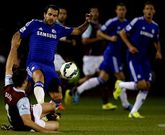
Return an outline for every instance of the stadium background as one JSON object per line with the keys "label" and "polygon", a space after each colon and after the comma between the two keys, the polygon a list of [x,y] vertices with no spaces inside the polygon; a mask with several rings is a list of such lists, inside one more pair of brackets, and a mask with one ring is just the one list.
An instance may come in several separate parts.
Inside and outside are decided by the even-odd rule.
{"label": "stadium background", "polygon": [[[0,1],[0,15],[1,19],[0,24],[0,55],[7,57],[10,48],[10,44],[11,38],[14,32],[28,21],[34,18],[42,19],[43,17],[43,10],[46,5],[51,4],[56,4],[57,6],[64,7],[68,10],[68,17],[67,22],[68,26],[77,26],[83,22],[85,13],[87,13],[89,8],[92,6],[95,6],[99,8],[100,12],[100,19],[101,23],[103,23],[108,19],[115,16],[115,12],[114,11],[116,3],[120,2],[124,2],[127,6],[128,10],[127,17],[130,20],[137,16],[141,16],[142,14],[143,5],[146,0],[135,1],[133,0],[77,0],[15,0],[12,4],[8,1]],[[164,68],[165,70],[165,63],[164,59],[161,61],[157,61],[153,60],[153,67],[155,75],[156,80],[154,81],[153,88],[151,92],[151,95],[158,96],[164,96],[165,94],[164,87],[164,83],[163,79],[165,75]],[[164,14],[163,11],[164,5],[162,0],[153,0],[154,5],[155,3],[156,10],[156,14],[154,18],[155,21],[159,24],[160,28],[160,38],[162,49],[162,51],[163,57],[165,57],[165,30],[164,32],[165,26]],[[76,57],[76,61],[81,65],[81,56],[82,58],[81,51],[81,45],[78,46],[80,47],[77,51],[77,53],[79,57]],[[0,76],[1,80],[3,80],[4,72],[4,64],[0,64]],[[26,52],[26,49],[22,50]]]}

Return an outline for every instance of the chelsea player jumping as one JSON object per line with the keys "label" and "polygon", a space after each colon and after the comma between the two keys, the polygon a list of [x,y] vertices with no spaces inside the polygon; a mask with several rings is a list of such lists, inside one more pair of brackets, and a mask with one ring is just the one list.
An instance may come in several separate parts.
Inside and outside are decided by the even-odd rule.
{"label": "chelsea player jumping", "polygon": [[[55,54],[59,39],[62,37],[70,35],[70,34],[75,35],[79,35],[83,33],[86,29],[87,28],[89,23],[90,23],[90,15],[85,17],[86,18],[85,22],[81,25],[77,27],[73,28],[66,27],[61,25],[57,23],[56,22],[59,12],[59,8],[54,5],[48,5],[45,9],[44,14],[44,18],[45,19],[41,20],[34,19],[29,22],[23,27],[13,35],[11,43],[11,49],[9,55],[12,56],[12,60],[16,63],[17,63],[17,50],[20,45],[21,41],[22,40],[28,38],[29,38],[29,51],[27,61],[27,69],[29,77],[34,83],[34,94],[38,103],[43,103],[45,95],[44,90],[50,95],[51,99],[57,103],[56,101],[60,101],[61,103],[62,98],[62,94],[61,90],[59,77],[55,71],[54,63],[54,54]],[[56,89],[50,90],[49,86],[50,84],[52,88],[53,81],[57,86],[54,86],[59,89]]]}

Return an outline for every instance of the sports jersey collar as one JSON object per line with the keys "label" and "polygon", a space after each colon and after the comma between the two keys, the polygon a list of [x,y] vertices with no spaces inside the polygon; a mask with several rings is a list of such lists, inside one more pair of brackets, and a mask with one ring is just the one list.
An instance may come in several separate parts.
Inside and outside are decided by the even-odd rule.
{"label": "sports jersey collar", "polygon": [[13,89],[17,92],[21,92],[25,93],[25,91],[20,89],[16,89],[14,86]]}

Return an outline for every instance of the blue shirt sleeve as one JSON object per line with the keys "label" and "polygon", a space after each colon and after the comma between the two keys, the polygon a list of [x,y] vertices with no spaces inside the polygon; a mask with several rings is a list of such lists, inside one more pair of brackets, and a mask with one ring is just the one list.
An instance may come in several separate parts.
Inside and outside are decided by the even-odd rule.
{"label": "blue shirt sleeve", "polygon": [[34,25],[34,20],[32,20],[28,22],[25,24],[26,25],[19,29],[19,31],[20,35],[22,39],[24,39],[28,37],[31,33],[33,29]]}
{"label": "blue shirt sleeve", "polygon": [[138,18],[136,18],[132,20],[124,29],[126,33],[129,33],[134,30],[135,27],[138,21]]}
{"label": "blue shirt sleeve", "polygon": [[60,25],[59,26],[61,30],[60,35],[60,39],[62,37],[66,37],[70,35],[72,33],[73,29],[73,28]]}
{"label": "blue shirt sleeve", "polygon": [[112,23],[113,25],[113,19],[110,19],[107,21],[106,22],[101,28],[101,31],[106,33],[111,30],[112,26],[113,27]]}
{"label": "blue shirt sleeve", "polygon": [[30,103],[28,98],[26,97],[22,98],[17,102],[17,107],[19,111],[20,116],[26,114],[31,114],[30,109]]}
{"label": "blue shirt sleeve", "polygon": [[159,40],[159,27],[157,27],[157,28],[154,35],[154,42],[158,42]]}

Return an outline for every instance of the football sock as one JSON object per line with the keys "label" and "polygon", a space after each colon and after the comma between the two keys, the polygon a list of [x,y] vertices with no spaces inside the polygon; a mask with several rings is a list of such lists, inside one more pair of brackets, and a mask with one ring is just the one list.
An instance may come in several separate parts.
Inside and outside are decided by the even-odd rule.
{"label": "football sock", "polygon": [[137,89],[137,85],[136,82],[127,82],[121,81],[120,83],[119,81],[119,86],[120,88],[124,88],[130,90],[136,90]]}
{"label": "football sock", "polygon": [[131,111],[131,113],[138,112],[139,108],[141,107],[147,96],[148,95],[148,91],[139,91],[138,95],[137,95],[135,103]]}
{"label": "football sock", "polygon": [[34,94],[36,98],[37,102],[37,103],[41,104],[44,103],[45,93],[44,92],[44,88],[43,90],[44,84],[41,82],[39,81],[35,83],[34,88]]}
{"label": "football sock", "polygon": [[93,77],[95,78],[92,78],[86,81],[78,87],[77,88],[77,92],[79,95],[85,91],[86,90],[92,89],[93,88],[101,84],[102,82],[103,84],[103,80],[98,77]]}
{"label": "football sock", "polygon": [[129,103],[127,98],[126,89],[124,88],[123,87],[120,95],[120,99],[123,107],[126,108],[131,104]]}

